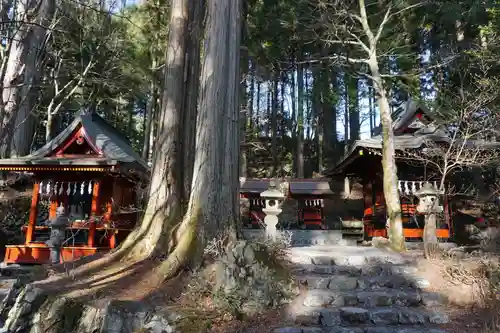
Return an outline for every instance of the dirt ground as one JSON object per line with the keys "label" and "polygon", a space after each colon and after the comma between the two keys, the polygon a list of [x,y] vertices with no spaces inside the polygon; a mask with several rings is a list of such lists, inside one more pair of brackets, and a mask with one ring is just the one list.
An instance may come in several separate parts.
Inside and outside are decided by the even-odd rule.
{"label": "dirt ground", "polygon": [[498,311],[500,304],[497,300],[492,300],[488,292],[488,287],[486,279],[480,278],[482,266],[480,259],[471,257],[459,260],[452,258],[444,258],[433,260],[420,259],[418,263],[419,275],[430,282],[430,290],[445,296],[449,303],[446,310],[450,318],[450,324],[444,325],[442,328],[451,333],[491,333],[500,331],[497,324],[498,318]]}

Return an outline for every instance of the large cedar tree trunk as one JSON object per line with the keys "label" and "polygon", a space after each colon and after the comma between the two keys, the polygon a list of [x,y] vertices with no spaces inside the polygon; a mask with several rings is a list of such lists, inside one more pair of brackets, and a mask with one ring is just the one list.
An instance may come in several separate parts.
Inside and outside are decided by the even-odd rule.
{"label": "large cedar tree trunk", "polygon": [[302,64],[298,64],[297,71],[297,93],[298,99],[297,122],[297,140],[296,163],[297,170],[296,170],[298,178],[304,178],[304,72]]}
{"label": "large cedar tree trunk", "polygon": [[135,229],[122,245],[121,249],[125,251],[132,247],[129,256],[135,259],[140,259],[151,255],[156,252],[169,252],[170,235],[181,216],[181,210],[180,199],[182,191],[182,180],[180,173],[181,163],[179,153],[179,142],[182,123],[181,112],[184,94],[184,85],[178,83],[184,81],[184,72],[186,57],[186,40],[189,19],[188,10],[190,0],[172,0],[170,12],[169,35],[166,53],[166,62],[162,102],[158,120],[158,126],[152,165],[152,172],[149,193],[149,199],[142,222],[139,227]]}
{"label": "large cedar tree trunk", "polygon": [[19,1],[16,6],[16,22],[19,22],[8,47],[9,53],[2,84],[2,101],[0,111],[0,156],[5,157],[10,154],[20,156],[28,154],[31,145],[35,128],[34,119],[31,115],[35,99],[34,96],[41,73],[41,57],[45,46],[46,29],[52,20],[55,9],[55,0],[44,1],[36,0],[25,1]]}
{"label": "large cedar tree trunk", "polygon": [[199,109],[197,115],[195,157],[191,191],[187,212],[181,224],[175,233],[176,247],[160,267],[160,271],[166,278],[176,273],[183,264],[197,264],[201,258],[202,250],[208,241],[220,237],[236,238],[236,224],[239,219],[237,206],[238,186],[239,125],[238,116],[239,44],[241,1],[208,0],[205,36],[200,84]]}
{"label": "large cedar tree trunk", "polygon": [[279,103],[278,98],[279,94],[278,90],[279,84],[279,71],[276,66],[273,72],[272,91],[271,104],[271,117],[270,121],[271,127],[271,146],[272,164],[271,177],[276,177],[278,168],[278,150],[277,146],[278,124],[277,120],[278,114]]}
{"label": "large cedar tree trunk", "polygon": [[190,194],[192,177],[193,173],[196,128],[197,102],[199,91],[199,81],[201,66],[200,61],[201,39],[203,35],[203,21],[205,10],[205,1],[191,1],[189,33],[187,41],[188,55],[186,66],[186,79],[184,83],[186,87],[182,115],[183,119],[181,147],[182,157],[182,176],[183,188],[182,199],[183,207],[186,207]]}
{"label": "large cedar tree trunk", "polygon": [[[240,167],[239,174],[242,178],[247,176],[247,155],[246,136],[248,129],[250,126],[248,119],[251,119],[252,113],[252,101],[253,95],[252,91],[253,87],[253,75],[250,83],[250,94],[247,94],[247,88],[248,80],[247,80],[249,69],[249,54],[247,48],[242,48],[241,55],[241,71],[240,69],[241,79],[238,83],[240,88],[240,109],[241,109],[238,120],[240,123],[240,154],[239,161]],[[241,27],[241,35],[242,45],[245,45],[246,35],[246,18],[248,10],[248,5],[244,2]]]}
{"label": "large cedar tree trunk", "polygon": [[151,138],[150,134],[152,130],[152,126],[156,104],[156,100],[157,96],[156,91],[156,71],[155,69],[157,65],[155,56],[151,55],[152,59],[151,64],[152,69],[153,67],[153,72],[151,73],[149,93],[150,94],[149,99],[147,103],[146,109],[146,113],[144,119],[144,135],[142,153],[142,157],[145,161],[149,162],[150,154],[150,150]]}

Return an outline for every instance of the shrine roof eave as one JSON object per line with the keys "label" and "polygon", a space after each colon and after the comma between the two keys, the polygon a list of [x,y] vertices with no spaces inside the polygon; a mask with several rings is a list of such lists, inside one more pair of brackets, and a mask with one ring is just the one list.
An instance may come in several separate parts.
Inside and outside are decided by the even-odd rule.
{"label": "shrine roof eave", "polygon": [[334,194],[330,187],[329,181],[321,180],[314,180],[291,180],[289,183],[289,189],[290,195],[316,196],[330,196]]}
{"label": "shrine roof eave", "polygon": [[[325,170],[322,174],[329,177],[341,176],[345,174],[347,167],[359,158],[364,156],[364,154],[360,154],[360,151],[380,151],[382,148],[382,136],[376,136],[371,138],[355,141],[353,145],[340,161],[335,166]],[[407,135],[394,136],[394,142],[395,150],[400,151],[423,148],[428,142],[438,143],[450,143],[450,138],[440,135],[429,134],[418,136],[409,134]],[[471,149],[479,147],[484,150],[491,150],[500,149],[500,142],[492,142],[480,140],[469,140],[465,142],[461,140],[457,140],[452,144],[460,145]]]}
{"label": "shrine roof eave", "polygon": [[[325,170],[323,174],[330,177],[342,175],[345,171],[345,169],[357,159],[365,155],[358,153],[362,150],[382,150],[382,136],[378,135],[371,138],[355,141],[348,151],[335,166]],[[417,137],[413,135],[403,135],[394,137],[395,150],[416,149],[421,147],[428,138],[423,137]]]}
{"label": "shrine roof eave", "polygon": [[24,158],[20,158],[0,159],[0,167],[19,166],[87,166],[114,166],[119,164],[119,161],[101,157],[93,158],[66,158],[62,157],[56,158],[52,157],[40,158]]}
{"label": "shrine roof eave", "polygon": [[66,171],[73,172],[77,171],[100,172],[114,172],[126,175],[131,174],[138,175],[139,178],[149,177],[149,170],[144,170],[141,165],[133,162],[131,163],[125,163],[115,160],[103,158],[50,158],[28,159],[20,158],[4,159],[0,159],[0,170],[5,171],[23,171],[27,172],[48,171]]}
{"label": "shrine roof eave", "polygon": [[53,154],[80,128],[82,127],[85,137],[91,145],[97,149],[100,156],[116,163],[134,163],[145,171],[149,171],[149,167],[146,161],[133,149],[128,141],[123,135],[96,113],[90,113],[80,112],[75,118],[71,124],[48,143],[29,155],[22,157],[21,161],[29,160],[32,161],[45,158]]}

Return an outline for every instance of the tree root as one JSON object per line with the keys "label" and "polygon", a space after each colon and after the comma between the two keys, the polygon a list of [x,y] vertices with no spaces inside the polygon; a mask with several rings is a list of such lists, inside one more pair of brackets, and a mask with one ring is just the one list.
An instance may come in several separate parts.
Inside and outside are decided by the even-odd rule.
{"label": "tree root", "polygon": [[175,276],[179,271],[188,267],[194,260],[200,248],[199,244],[201,240],[197,239],[197,234],[199,215],[197,214],[191,214],[188,212],[180,225],[173,228],[171,235],[171,240],[174,240],[175,247],[172,252],[168,254],[166,260],[160,263],[155,270],[158,273],[162,276],[165,281]]}

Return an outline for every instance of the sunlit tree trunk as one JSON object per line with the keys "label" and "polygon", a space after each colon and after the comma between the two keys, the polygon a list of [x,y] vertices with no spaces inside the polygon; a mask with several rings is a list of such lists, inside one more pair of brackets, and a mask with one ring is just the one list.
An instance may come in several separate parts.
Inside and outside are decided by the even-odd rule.
{"label": "sunlit tree trunk", "polygon": [[189,33],[187,43],[187,53],[188,55],[185,82],[186,87],[182,115],[183,119],[181,147],[182,157],[182,169],[181,167],[183,188],[182,199],[184,208],[189,200],[193,172],[195,143],[197,104],[199,89],[199,82],[201,66],[200,59],[201,43],[201,39],[203,35],[203,21],[205,10],[205,1],[192,1],[190,8],[190,20]]}
{"label": "sunlit tree trunk", "polygon": [[377,102],[379,109],[382,127],[382,138],[383,142],[382,147],[383,185],[389,228],[389,238],[393,249],[404,252],[405,248],[402,220],[398,183],[397,170],[395,159],[395,153],[394,134],[392,128],[392,117],[387,91],[380,71],[377,53],[377,37],[373,33],[370,28],[367,15],[365,0],[359,0],[360,16],[362,24],[365,34],[368,38],[370,53],[369,51],[368,65],[372,78],[373,87],[377,95]]}
{"label": "sunlit tree trunk", "polygon": [[190,265],[199,263],[204,246],[209,239],[223,237],[236,238],[236,233],[239,209],[237,209],[238,185],[239,124],[238,120],[239,62],[239,32],[241,2],[237,0],[229,2],[225,0],[209,0],[207,4],[207,10],[202,69],[200,83],[199,109],[197,115],[196,139],[194,169],[189,203],[186,215],[175,233],[175,247],[159,270],[166,278],[176,273],[182,264]]}
{"label": "sunlit tree trunk", "polygon": [[186,57],[186,40],[188,25],[188,7],[190,0],[172,0],[170,13],[169,36],[166,53],[166,61],[163,92],[161,107],[158,117],[158,126],[152,165],[152,171],[149,193],[149,199],[142,222],[129,236],[120,248],[125,251],[130,249],[129,257],[135,259],[145,258],[156,252],[162,253],[169,252],[170,241],[175,241],[170,236],[181,217],[181,210],[180,199],[182,191],[182,179],[180,175],[181,164],[179,154],[179,146],[180,132],[182,124],[181,111],[184,93],[184,85],[179,83],[184,81],[184,72]]}
{"label": "sunlit tree trunk", "polygon": [[398,186],[397,169],[395,159],[395,154],[394,135],[392,129],[392,118],[386,89],[384,87],[375,52],[370,58],[369,65],[373,81],[373,85],[377,95],[377,103],[380,111],[380,115],[382,126],[382,138],[383,142],[382,149],[383,186],[389,225],[389,237],[392,247],[396,250],[403,251],[405,248],[400,201]]}

